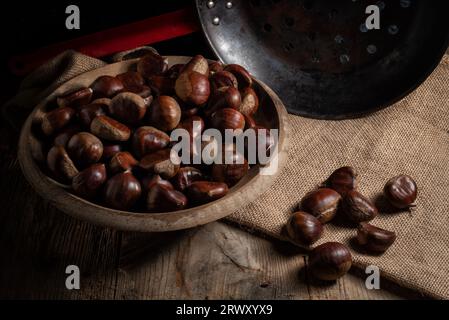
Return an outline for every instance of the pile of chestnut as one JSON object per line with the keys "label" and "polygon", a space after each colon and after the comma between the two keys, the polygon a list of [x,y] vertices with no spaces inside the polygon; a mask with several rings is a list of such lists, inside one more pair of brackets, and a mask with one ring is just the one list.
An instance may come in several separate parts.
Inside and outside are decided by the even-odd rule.
{"label": "pile of chestnut", "polygon": [[[292,241],[303,246],[310,246],[319,240],[323,233],[323,225],[337,218],[347,222],[349,226],[357,227],[357,234],[354,240],[357,246],[367,252],[375,254],[383,254],[396,240],[395,232],[385,230],[368,223],[378,215],[378,210],[374,203],[357,191],[357,173],[353,167],[343,167],[333,172],[321,187],[305,195],[299,206],[299,211],[293,213],[286,225],[286,230]],[[318,279],[327,281],[336,280],[348,272],[352,264],[352,256],[348,247],[340,243],[334,242],[328,242],[315,247],[309,254],[309,267],[313,275]],[[400,175],[389,180],[384,187],[383,195],[392,206],[397,209],[406,209],[414,206],[417,195],[417,186],[414,180],[406,175]]]}
{"label": "pile of chestnut", "polygon": [[201,133],[207,128],[214,128],[223,131],[227,129],[254,129],[263,128],[252,118],[259,106],[259,99],[253,87],[253,81],[248,71],[238,65],[223,65],[218,62],[209,62],[200,55],[193,57],[188,63],[169,66],[166,58],[151,52],[140,58],[133,70],[114,76],[104,75],[97,78],[90,86],[65,93],[50,103],[45,114],[36,120],[33,127],[45,143],[31,151],[35,159],[41,161],[51,177],[63,184],[70,185],[75,194],[85,199],[119,210],[154,212],[168,212],[192,207],[216,200],[226,195],[229,189],[247,174],[249,167],[247,160],[233,164],[189,165],[172,163],[170,153],[173,144],[169,136],[172,130],[182,128],[188,131],[192,138],[194,121],[200,124]]}

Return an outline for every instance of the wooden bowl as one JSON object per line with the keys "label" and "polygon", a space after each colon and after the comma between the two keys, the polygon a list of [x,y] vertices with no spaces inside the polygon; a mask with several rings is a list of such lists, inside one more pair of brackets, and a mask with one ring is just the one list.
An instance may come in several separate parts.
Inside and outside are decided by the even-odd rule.
{"label": "wooden bowl", "polygon": [[[184,229],[202,225],[220,219],[229,215],[253,201],[270,187],[286,162],[288,145],[287,112],[283,104],[276,94],[262,82],[255,80],[254,88],[259,95],[261,106],[255,118],[272,129],[279,129],[278,158],[278,169],[276,173],[271,175],[264,175],[260,173],[265,169],[257,165],[252,167],[247,175],[222,198],[213,202],[200,206],[180,211],[165,213],[139,213],[114,210],[85,200],[73,194],[65,187],[43,173],[33,158],[30,146],[36,142],[31,133],[32,120],[42,115],[48,102],[67,91],[81,87],[88,87],[99,75],[116,75],[134,68],[137,60],[135,59],[109,65],[80,75],[62,85],[37,106],[28,118],[22,129],[19,144],[18,158],[25,177],[35,190],[44,198],[60,210],[79,219],[88,221],[92,223],[122,230],[149,232],[160,232]],[[170,65],[187,62],[190,57],[170,56],[168,60]]]}

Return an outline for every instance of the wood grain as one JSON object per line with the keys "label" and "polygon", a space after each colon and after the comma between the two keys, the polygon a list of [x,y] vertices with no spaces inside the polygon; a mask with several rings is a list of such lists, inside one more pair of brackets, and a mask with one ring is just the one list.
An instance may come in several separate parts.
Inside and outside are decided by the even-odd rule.
{"label": "wood grain", "polygon": [[[7,299],[17,298],[24,299],[394,299],[400,296],[383,290],[368,291],[364,286],[364,281],[354,275],[350,274],[333,285],[324,287],[313,284],[307,275],[305,260],[303,253],[291,245],[258,237],[221,222],[216,222],[189,230],[157,234],[125,233],[91,225],[65,215],[40,198],[24,180],[16,159],[3,155],[0,161],[0,188],[2,192],[0,198],[0,298]],[[69,291],[65,287],[65,267],[71,264],[79,265],[81,272],[81,289]]]}

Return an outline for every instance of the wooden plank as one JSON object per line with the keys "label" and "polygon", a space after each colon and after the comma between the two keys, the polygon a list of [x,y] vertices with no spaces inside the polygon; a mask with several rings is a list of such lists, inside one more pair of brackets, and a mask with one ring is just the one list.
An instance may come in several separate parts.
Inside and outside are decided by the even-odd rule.
{"label": "wooden plank", "polygon": [[[314,285],[307,276],[304,253],[291,245],[258,237],[232,226],[219,222],[212,223],[200,228],[177,232],[155,234],[133,233],[122,233],[93,225],[70,218],[39,198],[25,181],[15,159],[0,159],[0,188],[2,192],[0,198],[0,247],[0,298],[43,299],[288,299],[388,299],[398,297],[385,291],[369,291],[364,288],[363,281],[354,275],[349,275],[331,286],[321,287]],[[68,291],[65,287],[65,267],[70,264],[78,265],[81,270],[81,290]]]}

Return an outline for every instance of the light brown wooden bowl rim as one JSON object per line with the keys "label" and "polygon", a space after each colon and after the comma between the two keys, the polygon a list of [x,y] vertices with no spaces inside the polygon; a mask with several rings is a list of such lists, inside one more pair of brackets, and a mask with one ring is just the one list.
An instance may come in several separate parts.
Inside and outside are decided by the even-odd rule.
{"label": "light brown wooden bowl rim", "polygon": [[[275,180],[286,163],[288,150],[288,114],[285,107],[279,98],[270,88],[260,81],[254,79],[260,87],[265,90],[272,100],[278,117],[279,129],[279,142],[277,147],[279,151],[279,158],[277,174],[271,175],[259,175],[259,166],[252,167],[248,175],[243,178],[241,182],[232,188],[229,194],[220,199],[208,204],[180,211],[164,213],[140,213],[115,210],[98,205],[78,197],[65,189],[58,183],[43,173],[33,158],[29,146],[31,125],[36,113],[50,101],[70,88],[88,86],[98,75],[115,75],[128,69],[137,59],[115,63],[84,73],[68,81],[62,85],[40,103],[36,107],[26,120],[21,132],[18,151],[18,159],[25,177],[33,188],[45,199],[60,210],[76,218],[95,224],[125,231],[158,232],[172,231],[190,228],[208,223],[225,217],[254,201],[270,187]],[[187,61],[190,57],[174,56],[168,56],[170,65]]]}

